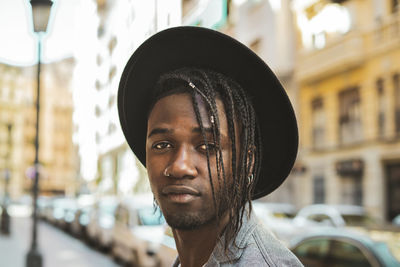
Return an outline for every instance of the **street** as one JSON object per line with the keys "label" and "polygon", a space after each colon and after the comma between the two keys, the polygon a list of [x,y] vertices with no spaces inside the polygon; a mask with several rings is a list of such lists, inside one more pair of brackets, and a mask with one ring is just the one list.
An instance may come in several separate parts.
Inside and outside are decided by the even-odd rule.
{"label": "street", "polygon": [[[83,242],[44,222],[39,222],[38,227],[38,244],[43,260],[43,267],[53,267],[57,266],[62,267],[88,267],[92,266],[101,267],[115,267],[120,266],[114,262],[110,256],[94,250],[88,246]],[[13,217],[11,223],[11,236],[0,235],[0,267],[24,267],[25,263],[26,255],[30,247],[31,239],[31,217]]]}

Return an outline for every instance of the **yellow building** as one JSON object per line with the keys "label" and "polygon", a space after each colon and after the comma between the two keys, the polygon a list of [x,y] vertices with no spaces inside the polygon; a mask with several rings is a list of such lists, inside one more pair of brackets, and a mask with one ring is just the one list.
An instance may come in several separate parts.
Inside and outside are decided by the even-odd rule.
{"label": "yellow building", "polygon": [[299,106],[300,151],[297,164],[298,169],[303,169],[295,176],[298,181],[297,194],[300,205],[323,202],[334,204],[362,204],[372,215],[381,219],[390,220],[400,212],[400,8],[398,0],[346,0],[338,1],[316,0],[314,1],[294,1],[298,27],[298,44],[295,73],[296,81],[299,88]]}
{"label": "yellow building", "polygon": [[[42,65],[41,79],[39,159],[41,165],[40,190],[41,194],[54,194],[75,193],[77,167],[76,152],[72,142],[72,133],[73,129],[72,120],[72,98],[69,85],[73,64],[73,59],[67,59],[54,63]],[[5,169],[10,170],[9,190],[11,198],[17,198],[31,191],[35,147],[36,111],[35,107],[36,95],[36,66],[20,67],[0,64],[0,176],[1,180],[0,187],[0,194],[3,195]]]}

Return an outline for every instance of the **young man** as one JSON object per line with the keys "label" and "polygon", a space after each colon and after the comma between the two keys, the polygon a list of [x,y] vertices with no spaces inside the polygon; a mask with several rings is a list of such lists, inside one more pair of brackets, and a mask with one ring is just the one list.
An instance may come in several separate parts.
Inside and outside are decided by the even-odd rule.
{"label": "young man", "polygon": [[297,153],[298,139],[296,119],[287,95],[276,77],[264,62],[247,47],[228,36],[212,30],[196,27],[176,27],[157,33],[147,40],[135,51],[124,70],[119,87],[118,106],[122,128],[128,143],[135,154],[147,168],[153,194],[173,232],[179,256],[174,266],[302,266],[298,259],[263,227],[251,211],[251,201],[266,195],[276,189],[286,178],[292,167]]}

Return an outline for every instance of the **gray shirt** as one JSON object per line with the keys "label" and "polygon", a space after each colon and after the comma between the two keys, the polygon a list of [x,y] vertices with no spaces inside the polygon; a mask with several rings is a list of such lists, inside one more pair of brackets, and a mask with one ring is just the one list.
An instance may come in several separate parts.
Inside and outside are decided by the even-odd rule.
{"label": "gray shirt", "polygon": [[[219,242],[218,242],[205,266],[206,267],[222,266],[226,267],[231,266],[240,266],[244,267],[255,266],[259,267],[264,266],[274,266],[278,267],[287,266],[303,266],[296,256],[278,240],[274,237],[270,231],[266,229],[254,214],[252,211],[250,218],[245,215],[243,218],[243,224],[236,238],[237,247],[231,242],[229,249],[230,253],[225,253],[223,248],[224,240],[223,236]],[[174,267],[180,266],[178,257],[173,266]]]}

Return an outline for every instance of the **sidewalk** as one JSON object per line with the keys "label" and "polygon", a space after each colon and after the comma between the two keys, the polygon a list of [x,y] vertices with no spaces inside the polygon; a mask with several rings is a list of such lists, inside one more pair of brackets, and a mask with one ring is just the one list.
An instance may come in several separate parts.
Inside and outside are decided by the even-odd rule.
{"label": "sidewalk", "polygon": [[[38,225],[38,246],[43,258],[43,267],[119,267],[113,261],[110,256],[101,253],[90,248],[79,240],[72,237],[60,230],[41,221]],[[26,267],[26,256],[31,244],[31,218],[19,218],[11,217],[11,236],[0,235],[0,267]]]}

